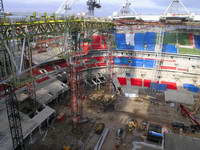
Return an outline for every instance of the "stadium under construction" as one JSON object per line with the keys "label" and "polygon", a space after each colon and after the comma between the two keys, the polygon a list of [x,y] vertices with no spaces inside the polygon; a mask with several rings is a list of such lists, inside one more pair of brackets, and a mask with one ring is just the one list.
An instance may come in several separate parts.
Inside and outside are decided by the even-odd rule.
{"label": "stadium under construction", "polygon": [[0,130],[0,150],[93,150],[195,150],[200,149],[200,60],[200,16],[190,12],[184,5],[181,0],[172,0],[162,15],[138,15],[131,7],[131,1],[125,0],[120,10],[111,17],[98,18],[93,16],[96,9],[103,9],[103,4],[96,0],[87,0],[88,13],[82,13],[78,15],[67,15],[75,1],[73,0],[64,0],[56,12],[50,15],[46,13],[39,15],[35,13],[29,16],[25,15],[18,16],[14,13],[4,11],[3,0],[0,0]]}

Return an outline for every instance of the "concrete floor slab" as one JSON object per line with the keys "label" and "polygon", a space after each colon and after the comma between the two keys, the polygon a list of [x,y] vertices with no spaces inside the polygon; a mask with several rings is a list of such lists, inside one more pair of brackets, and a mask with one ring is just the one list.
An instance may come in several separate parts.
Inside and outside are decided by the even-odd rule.
{"label": "concrete floor slab", "polygon": [[194,98],[192,93],[191,92],[183,91],[178,90],[180,91],[168,90],[165,92],[165,101],[168,102],[173,102],[186,104],[190,104],[190,105],[194,104]]}

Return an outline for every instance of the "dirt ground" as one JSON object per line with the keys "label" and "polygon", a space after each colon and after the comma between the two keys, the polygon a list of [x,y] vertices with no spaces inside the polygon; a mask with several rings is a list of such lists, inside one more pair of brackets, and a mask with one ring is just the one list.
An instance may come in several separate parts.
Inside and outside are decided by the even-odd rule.
{"label": "dirt ground", "polygon": [[55,109],[59,112],[65,112],[65,117],[63,121],[55,120],[51,128],[41,136],[40,140],[36,140],[36,141],[31,147],[32,150],[62,150],[64,146],[71,146],[73,150],[89,150],[94,149],[94,147],[97,142],[100,135],[96,135],[94,132],[94,127],[95,123],[104,123],[106,128],[109,128],[109,133],[103,145],[102,150],[115,150],[116,145],[120,144],[120,150],[132,150],[132,141],[144,141],[146,132],[145,130],[137,129],[130,133],[126,131],[121,141],[116,136],[117,129],[121,128],[126,129],[127,122],[131,119],[136,119],[139,123],[146,122],[153,122],[161,125],[167,127],[170,123],[174,121],[178,121],[188,123],[186,119],[181,116],[180,112],[178,112],[176,107],[171,107],[167,104],[164,103],[164,101],[154,102],[146,100],[143,101],[131,100],[124,97],[120,96],[115,103],[115,110],[113,111],[104,112],[96,106],[96,107],[91,106],[89,100],[85,100],[83,107],[83,117],[87,117],[91,120],[89,122],[81,125],[76,129],[76,133],[72,132],[73,126],[72,127],[70,108],[65,105],[57,105]]}

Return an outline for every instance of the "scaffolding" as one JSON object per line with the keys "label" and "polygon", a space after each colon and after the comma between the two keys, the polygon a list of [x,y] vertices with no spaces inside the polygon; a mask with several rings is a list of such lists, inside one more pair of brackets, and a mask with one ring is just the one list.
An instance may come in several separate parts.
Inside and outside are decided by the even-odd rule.
{"label": "scaffolding", "polygon": [[10,85],[5,85],[5,94],[6,94],[8,98],[6,100],[6,105],[8,118],[10,129],[12,139],[13,147],[14,150],[25,150],[23,136],[21,123],[21,119],[20,116],[18,103],[17,98],[15,94],[14,88]]}
{"label": "scaffolding", "polygon": [[156,61],[154,72],[154,78],[153,76],[154,81],[159,81],[159,80],[161,77],[161,73],[160,66],[162,65],[164,57],[164,54],[162,52],[163,46],[163,42],[164,38],[165,28],[163,27],[161,27],[157,37],[157,42],[155,50],[155,58],[157,62]]}

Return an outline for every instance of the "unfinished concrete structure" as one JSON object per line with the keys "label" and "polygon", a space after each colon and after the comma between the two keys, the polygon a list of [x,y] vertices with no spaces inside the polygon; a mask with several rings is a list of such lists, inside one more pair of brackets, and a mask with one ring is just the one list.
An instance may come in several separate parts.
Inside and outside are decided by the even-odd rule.
{"label": "unfinished concrete structure", "polygon": [[[142,16],[139,19],[136,14],[127,16],[115,17],[111,20],[108,19],[80,18],[69,17],[65,18],[54,16],[49,17],[45,15],[41,17],[34,15],[29,17],[29,21],[14,19],[9,20],[3,19],[0,23],[1,34],[0,69],[0,76],[1,80],[0,87],[0,121],[2,122],[0,132],[0,137],[1,149],[11,150],[19,147],[22,149],[27,148],[34,143],[39,143],[35,148],[39,148],[43,140],[37,142],[38,132],[42,136],[42,140],[46,138],[48,129],[44,132],[43,128],[50,127],[56,121],[61,122],[65,116],[68,120],[72,120],[74,126],[84,121],[83,115],[91,117],[101,116],[109,128],[114,128],[108,138],[114,138],[115,133],[115,129],[125,126],[133,115],[142,125],[142,120],[159,123],[163,126],[169,126],[171,122],[180,121],[190,126],[190,122],[180,115],[179,104],[185,104],[195,110],[198,118],[198,101],[200,89],[199,87],[200,83],[199,77],[200,71],[199,58],[200,50],[200,21],[197,16],[193,17],[187,10],[185,15],[179,14],[173,15],[166,12],[160,16]],[[90,95],[95,89],[98,94],[99,91],[104,90],[109,93],[111,91],[116,93],[121,92],[117,97],[116,103],[112,108],[116,111],[107,114],[99,108],[94,107],[95,111],[83,105],[89,103]],[[7,121],[6,111],[10,111],[7,101],[14,102],[20,117],[12,115],[13,119],[20,118],[20,124],[22,130],[23,146],[18,140],[12,147],[12,140],[16,137],[20,139],[18,135],[9,132],[16,129],[9,121],[9,114]],[[128,149],[140,147],[148,149],[164,149],[164,141],[159,145],[151,145],[144,142],[140,142],[132,143],[132,135],[129,135],[127,140],[129,144],[123,149]],[[61,140],[62,146],[69,143],[63,142],[65,138],[74,139],[63,134],[63,130],[67,130],[71,125],[67,123],[60,128],[58,122],[57,125],[59,133],[50,130],[50,135],[61,134],[56,139]],[[113,140],[106,141],[103,145],[100,137],[101,146],[104,150],[112,149],[117,142]],[[93,143],[83,138],[85,144],[79,143],[83,149],[88,147],[92,147]],[[142,137],[145,132],[133,131],[137,133],[135,138]],[[15,88],[9,93],[7,86],[11,86]],[[16,98],[10,97],[11,93],[15,93]],[[88,133],[93,132],[88,130],[87,134],[82,134],[89,137]],[[49,142],[50,148],[54,142]],[[48,140],[55,139],[50,136]],[[104,141],[106,136],[102,135]],[[192,114],[188,113],[191,119]],[[106,129],[107,136],[109,129]],[[138,102],[142,98],[142,103]],[[68,111],[72,109],[72,114]],[[59,146],[54,148],[59,150]],[[127,0],[127,6],[130,6]],[[59,145],[58,141],[55,145]],[[173,1],[176,3],[180,1]],[[100,138],[95,136],[96,139]]]}

